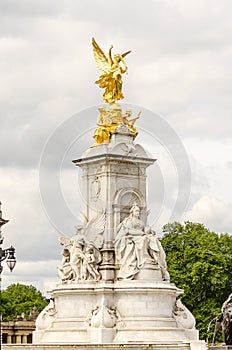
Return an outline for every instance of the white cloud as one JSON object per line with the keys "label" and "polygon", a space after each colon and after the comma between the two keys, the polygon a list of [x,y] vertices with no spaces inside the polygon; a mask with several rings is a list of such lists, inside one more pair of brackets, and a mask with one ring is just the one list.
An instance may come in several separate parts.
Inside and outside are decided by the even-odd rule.
{"label": "white cloud", "polygon": [[3,279],[2,288],[5,289],[9,284],[18,283],[35,286],[37,289],[43,291],[43,295],[50,296],[46,292],[50,291],[58,282],[56,269],[59,265],[61,261],[55,260],[48,260],[44,261],[40,261],[32,262],[34,261],[22,262],[17,262],[15,268],[11,273],[4,265],[3,275]]}
{"label": "white cloud", "polygon": [[227,205],[221,201],[216,198],[211,197],[207,196],[202,196],[193,206],[191,210],[185,215],[185,220],[189,220],[195,222],[200,222],[206,225],[210,230],[214,230],[217,232],[225,232],[232,233],[232,205]]}
{"label": "white cloud", "polygon": [[57,257],[58,249],[58,234],[49,223],[42,209],[39,195],[38,178],[37,170],[19,169],[16,172],[14,168],[11,169],[7,168],[1,173],[1,198],[3,205],[3,216],[11,221],[5,225],[3,229],[5,238],[4,245],[12,245],[16,248],[17,260],[22,261],[29,260],[50,259]]}

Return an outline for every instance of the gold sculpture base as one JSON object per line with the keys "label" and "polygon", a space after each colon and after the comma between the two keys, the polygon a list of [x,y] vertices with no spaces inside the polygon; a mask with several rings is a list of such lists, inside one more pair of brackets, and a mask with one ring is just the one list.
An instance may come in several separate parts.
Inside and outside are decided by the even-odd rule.
{"label": "gold sculpture base", "polygon": [[94,133],[95,145],[105,143],[109,143],[111,132],[115,130],[118,126],[123,124],[127,125],[129,130],[134,134],[134,138],[137,136],[138,132],[134,125],[135,121],[140,117],[140,111],[135,118],[130,118],[132,114],[132,110],[127,110],[123,115],[121,106],[117,103],[112,103],[107,111],[105,106],[103,106],[98,109],[100,113],[99,118],[98,116],[97,123],[98,127]]}

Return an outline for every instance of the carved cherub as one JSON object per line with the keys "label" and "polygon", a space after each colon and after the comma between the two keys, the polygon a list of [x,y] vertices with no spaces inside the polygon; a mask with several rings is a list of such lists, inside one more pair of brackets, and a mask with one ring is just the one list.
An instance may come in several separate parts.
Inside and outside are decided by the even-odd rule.
{"label": "carved cherub", "polygon": [[90,279],[89,278],[90,275],[94,280],[99,280],[101,277],[100,273],[98,271],[98,265],[101,260],[101,256],[100,255],[97,259],[95,256],[95,252],[93,247],[89,246],[88,248],[88,245],[85,249],[83,260],[82,271],[82,276],[84,280]]}
{"label": "carved cherub", "polygon": [[57,269],[58,275],[61,281],[63,282],[73,278],[74,277],[71,265],[70,264],[70,253],[68,249],[66,248],[64,249],[63,249],[62,253],[63,259],[62,257],[61,267],[60,265]]}
{"label": "carved cherub", "polygon": [[69,280],[77,280],[81,279],[81,268],[83,256],[82,245],[80,242],[76,242],[66,237],[61,236],[59,239],[60,244],[65,246],[66,247],[62,252],[63,257],[61,266],[59,267],[58,268],[58,275],[63,282]]}

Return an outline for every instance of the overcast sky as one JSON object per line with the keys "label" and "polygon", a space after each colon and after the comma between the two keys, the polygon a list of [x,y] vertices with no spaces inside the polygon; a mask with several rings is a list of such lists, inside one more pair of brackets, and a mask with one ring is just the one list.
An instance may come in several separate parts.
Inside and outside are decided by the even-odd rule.
{"label": "overcast sky", "polygon": [[232,155],[232,72],[231,68],[232,56],[232,4],[230,0],[163,0],[131,1],[49,0],[1,0],[0,5],[0,72],[1,76],[0,111],[1,115],[0,142],[1,171],[0,198],[2,202],[3,217],[11,221],[3,227],[4,248],[14,244],[17,251],[17,265],[11,275],[4,263],[3,286],[18,282],[34,285],[44,292],[57,282],[56,269],[61,259],[58,237],[62,233],[69,236],[74,235],[74,226],[79,223],[79,213],[81,209],[81,174],[71,161],[80,157],[83,151],[94,143],[92,137],[97,117],[97,106],[102,104],[102,91],[93,83],[99,76],[93,57],[91,42],[93,36],[105,52],[113,43],[115,54],[133,50],[126,58],[129,70],[124,76],[124,103],[130,105],[135,115],[141,109],[143,114],[136,124],[139,134],[136,141],[146,148],[150,156],[158,160],[148,171],[149,182],[148,205],[151,211],[149,221],[159,234],[163,225],[172,220],[201,222],[216,232],[232,232],[232,198],[231,193]]}

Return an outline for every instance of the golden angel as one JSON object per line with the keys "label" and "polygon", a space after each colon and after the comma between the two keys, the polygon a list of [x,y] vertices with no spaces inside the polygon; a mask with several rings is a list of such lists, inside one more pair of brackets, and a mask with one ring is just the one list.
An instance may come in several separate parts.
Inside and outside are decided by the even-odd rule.
{"label": "golden angel", "polygon": [[105,90],[103,94],[103,98],[107,103],[111,104],[115,103],[119,100],[123,99],[124,97],[122,93],[122,76],[128,69],[125,62],[124,57],[132,51],[128,51],[122,54],[115,54],[112,58],[112,48],[113,48],[112,44],[109,50],[108,57],[105,54],[101,49],[96,42],[94,38],[92,38],[92,42],[95,60],[97,68],[102,71],[99,78],[95,83]]}

